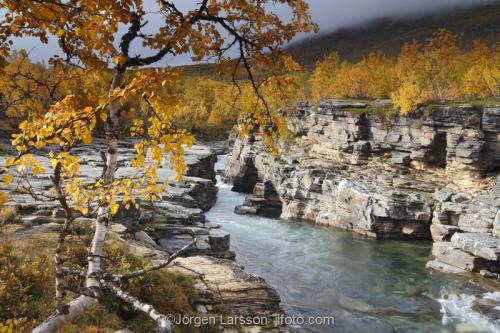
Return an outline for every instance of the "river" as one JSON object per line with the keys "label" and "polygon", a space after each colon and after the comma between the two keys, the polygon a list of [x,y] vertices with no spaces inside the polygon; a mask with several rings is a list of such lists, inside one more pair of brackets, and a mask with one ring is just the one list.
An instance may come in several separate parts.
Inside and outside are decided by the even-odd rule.
{"label": "river", "polygon": [[[335,325],[313,325],[291,326],[296,332],[369,332],[373,333],[408,332],[500,332],[499,328],[472,312],[470,308],[474,295],[487,292],[465,277],[426,271],[425,264],[431,257],[431,241],[375,241],[359,239],[352,233],[308,223],[234,214],[234,207],[244,201],[244,194],[232,192],[231,187],[218,181],[219,190],[217,203],[206,215],[207,219],[231,233],[231,247],[237,254],[236,260],[249,271],[262,277],[277,290],[282,299],[282,307],[289,316],[299,316],[303,318],[318,316],[335,316]],[[222,169],[222,157],[215,167]]]}

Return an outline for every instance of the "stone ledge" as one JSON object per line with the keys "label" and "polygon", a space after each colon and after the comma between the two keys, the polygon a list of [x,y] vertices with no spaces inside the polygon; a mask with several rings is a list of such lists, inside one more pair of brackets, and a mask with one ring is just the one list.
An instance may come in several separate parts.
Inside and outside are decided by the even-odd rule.
{"label": "stone ledge", "polygon": [[484,269],[488,269],[490,265],[489,261],[485,259],[476,257],[468,253],[458,249],[454,248],[450,242],[437,242],[433,244],[432,254],[440,261],[444,263],[466,271],[474,272],[478,272]]}
{"label": "stone ledge", "polygon": [[500,239],[492,236],[482,234],[470,233],[455,233],[451,239],[451,243],[454,248],[461,249],[469,253],[482,258],[493,261],[500,261]]}
{"label": "stone ledge", "polygon": [[429,269],[445,273],[454,274],[462,274],[467,273],[467,271],[460,269],[448,264],[442,262],[438,260],[432,260],[428,262],[427,261],[426,268]]}

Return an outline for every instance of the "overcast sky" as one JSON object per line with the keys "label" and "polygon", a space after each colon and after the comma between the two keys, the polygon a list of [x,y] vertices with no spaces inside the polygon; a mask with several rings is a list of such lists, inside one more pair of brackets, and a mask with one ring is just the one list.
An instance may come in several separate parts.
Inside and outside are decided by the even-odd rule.
{"label": "overcast sky", "polygon": [[[321,32],[329,32],[341,28],[358,25],[374,19],[386,17],[395,17],[421,15],[426,13],[439,11],[455,7],[467,6],[484,3],[494,2],[496,0],[307,0],[310,5],[311,14],[314,20],[319,24]],[[31,51],[30,55],[33,60],[45,60],[58,51],[57,43],[52,41],[47,45],[42,45],[32,39],[16,40],[15,48],[24,48]],[[180,65],[190,63],[189,55],[167,59],[158,65]],[[173,2],[181,8],[186,10],[191,8],[200,0],[174,0]],[[150,18],[149,30],[153,31],[160,23],[158,18]],[[287,12],[281,7],[276,7],[273,10],[283,17],[288,17]],[[154,0],[145,0],[144,2],[147,8],[153,4]]]}
{"label": "overcast sky", "polygon": [[308,0],[313,18],[319,23],[323,31],[329,31],[347,26],[359,24],[373,19],[387,17],[398,17],[412,15],[419,15],[451,8],[456,7],[468,6],[478,4],[494,2],[493,0]]}

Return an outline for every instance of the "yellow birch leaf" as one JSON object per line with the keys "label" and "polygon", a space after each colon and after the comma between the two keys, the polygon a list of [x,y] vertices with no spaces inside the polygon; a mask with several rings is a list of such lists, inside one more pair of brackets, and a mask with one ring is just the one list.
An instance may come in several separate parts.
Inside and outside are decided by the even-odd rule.
{"label": "yellow birch leaf", "polygon": [[12,183],[13,179],[13,176],[9,174],[8,174],[3,177],[3,181],[5,184],[9,184]]}

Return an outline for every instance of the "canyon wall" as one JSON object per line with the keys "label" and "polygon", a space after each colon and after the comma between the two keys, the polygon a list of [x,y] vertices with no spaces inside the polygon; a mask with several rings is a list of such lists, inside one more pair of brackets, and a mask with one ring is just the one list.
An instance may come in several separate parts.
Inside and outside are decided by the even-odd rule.
{"label": "canyon wall", "polygon": [[496,179],[500,169],[500,105],[477,106],[468,104],[440,105],[425,108],[407,116],[386,116],[390,101],[377,101],[366,103],[332,100],[326,100],[313,107],[303,104],[298,106],[288,120],[290,134],[281,143],[280,154],[274,156],[268,153],[260,139],[251,137],[244,141],[236,141],[232,152],[226,158],[226,176],[233,184],[236,191],[251,193],[236,211],[241,214],[280,215],[285,218],[303,220],[343,228],[371,238],[433,239],[436,243],[433,250],[438,260],[429,265],[443,269],[497,272],[495,251],[500,248],[500,186],[496,189]]}

